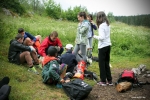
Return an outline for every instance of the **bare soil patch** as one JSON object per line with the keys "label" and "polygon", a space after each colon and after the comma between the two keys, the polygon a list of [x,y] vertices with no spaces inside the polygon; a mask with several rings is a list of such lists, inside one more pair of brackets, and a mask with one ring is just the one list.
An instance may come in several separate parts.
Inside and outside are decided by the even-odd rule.
{"label": "bare soil patch", "polygon": [[[88,96],[85,100],[150,100],[150,85],[143,85],[142,87],[138,87],[134,88],[131,90],[129,90],[123,93],[120,93],[116,91],[115,84],[113,85],[115,86],[100,86],[96,84],[94,85],[92,90]],[[119,74],[125,69],[115,68],[113,69],[112,70],[113,83],[115,83],[117,81]],[[150,82],[150,78],[142,77],[144,73],[140,74],[142,75],[138,75],[138,80],[144,82],[148,81],[149,82]]]}

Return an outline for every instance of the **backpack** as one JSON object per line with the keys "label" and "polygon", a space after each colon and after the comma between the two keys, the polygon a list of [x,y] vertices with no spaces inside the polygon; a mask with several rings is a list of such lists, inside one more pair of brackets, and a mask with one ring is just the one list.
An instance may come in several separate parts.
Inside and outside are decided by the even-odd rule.
{"label": "backpack", "polygon": [[73,80],[70,82],[62,84],[62,87],[64,91],[67,95],[68,96],[69,96],[71,100],[82,100],[86,98],[89,94],[91,92],[92,88],[89,84],[85,83],[83,80],[79,79],[74,79],[76,80]]}
{"label": "backpack", "polygon": [[96,73],[86,70],[84,72],[84,77],[88,79],[93,80],[97,83],[98,81],[98,75],[97,77]]}
{"label": "backpack", "polygon": [[133,87],[133,85],[138,85],[139,87],[139,83],[137,78],[133,71],[129,70],[124,70],[119,76],[119,77],[116,83],[117,84],[121,82],[126,82],[124,81],[131,82]]}
{"label": "backpack", "polygon": [[83,80],[84,78],[84,71],[86,66],[86,62],[84,60],[80,60],[82,61],[79,61],[77,65],[77,69],[75,75],[72,77],[76,78],[79,78]]}

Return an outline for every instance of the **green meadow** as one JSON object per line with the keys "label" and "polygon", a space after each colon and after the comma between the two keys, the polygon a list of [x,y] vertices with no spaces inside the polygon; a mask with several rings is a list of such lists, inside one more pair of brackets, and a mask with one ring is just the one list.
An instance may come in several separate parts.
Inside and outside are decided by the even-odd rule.
{"label": "green meadow", "polygon": [[[11,85],[11,87],[10,100],[68,100],[68,98],[62,89],[58,89],[54,86],[49,86],[42,83],[42,80],[41,75],[36,75],[27,71],[28,69],[27,65],[17,65],[9,63],[7,57],[9,45],[10,40],[15,38],[14,37],[16,36],[18,28],[23,28],[26,30],[25,31],[29,32],[34,35],[38,35],[39,34],[41,35],[43,39],[47,36],[53,31],[57,31],[59,33],[59,37],[61,40],[64,46],[68,43],[70,43],[74,45],[74,42],[76,34],[77,22],[73,22],[56,20],[49,18],[51,17],[39,16],[35,15],[31,17],[13,17],[4,15],[4,13],[0,13],[0,79],[4,77],[4,76],[8,76],[10,77],[10,81],[9,85]],[[112,68],[130,68],[137,67],[141,64],[145,64],[148,69],[150,69],[150,28],[148,28],[140,26],[130,26],[119,22],[115,22],[110,24],[111,30],[111,39],[112,43],[111,54],[111,60],[110,62],[112,66]],[[99,77],[99,71],[98,64],[97,62],[93,62],[91,66],[88,67],[88,70],[95,72]],[[96,56],[98,52],[97,47],[97,41],[93,41],[94,46],[93,55]],[[93,86],[97,83],[91,80],[85,79],[86,82]],[[95,34],[98,34],[98,31],[94,31]],[[40,68],[38,71],[41,72]],[[112,74],[114,73],[113,71]]]}

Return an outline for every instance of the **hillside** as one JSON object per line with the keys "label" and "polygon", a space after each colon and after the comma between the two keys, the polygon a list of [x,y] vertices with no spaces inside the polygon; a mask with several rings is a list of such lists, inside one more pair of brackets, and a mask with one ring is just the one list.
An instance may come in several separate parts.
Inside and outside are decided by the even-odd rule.
{"label": "hillside", "polygon": [[[52,31],[56,30],[59,34],[59,36],[62,41],[64,46],[68,43],[70,43],[74,44],[74,41],[76,33],[77,23],[67,21],[55,20],[48,17],[46,17],[35,15],[31,17],[17,17],[7,16],[3,14],[5,13],[0,13],[0,68],[0,79],[5,76],[9,76],[10,78],[10,84],[12,88],[10,95],[10,100],[68,100],[68,98],[62,89],[58,89],[54,86],[48,86],[43,84],[42,81],[41,75],[35,75],[27,71],[27,66],[25,65],[20,65],[20,66],[13,64],[9,63],[7,59],[7,55],[9,46],[9,41],[14,38],[17,33],[18,28],[23,28],[28,32],[29,32],[34,35],[40,34],[44,38],[49,35]],[[115,72],[115,68],[120,70],[117,72],[121,72],[123,68],[124,69],[130,69],[134,67],[138,67],[141,63],[146,65],[149,70],[150,68],[150,29],[140,26],[141,27],[129,26],[120,22],[116,22],[111,24],[111,35],[112,47],[111,56],[112,74],[116,73]],[[98,76],[99,74],[98,64],[97,62],[93,62],[91,66],[87,69],[95,72]],[[85,79],[86,82],[93,86],[93,89],[96,89],[97,86],[95,82],[91,80]],[[94,49],[93,55],[97,57],[97,42],[94,41],[95,44]],[[97,34],[97,31],[95,31],[95,34]],[[41,72],[40,68],[38,71]],[[115,78],[119,76],[114,76]],[[92,96],[88,97],[91,98]],[[97,99],[98,100],[101,98]]]}

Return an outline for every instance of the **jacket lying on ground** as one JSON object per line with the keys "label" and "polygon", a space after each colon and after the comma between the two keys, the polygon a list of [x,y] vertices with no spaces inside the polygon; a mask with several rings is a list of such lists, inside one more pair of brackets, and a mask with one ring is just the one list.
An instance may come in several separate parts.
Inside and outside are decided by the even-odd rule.
{"label": "jacket lying on ground", "polygon": [[62,44],[59,38],[55,38],[57,39],[55,41],[51,41],[50,38],[51,37],[46,37],[42,42],[38,51],[38,53],[42,56],[46,56],[46,49],[50,46],[60,46],[58,47],[62,48]]}
{"label": "jacket lying on ground", "polygon": [[48,56],[45,56],[43,62],[43,67],[44,65],[42,72],[42,76],[44,84],[45,82],[46,84],[47,80],[52,79],[56,81],[60,81],[59,68],[59,63],[57,62],[57,58]]}
{"label": "jacket lying on ground", "polygon": [[9,51],[8,52],[8,56],[9,62],[16,63],[16,64],[20,64],[19,56],[22,52],[27,51],[31,51],[30,47],[28,46],[26,46],[22,44],[16,40],[11,40],[10,43]]}

